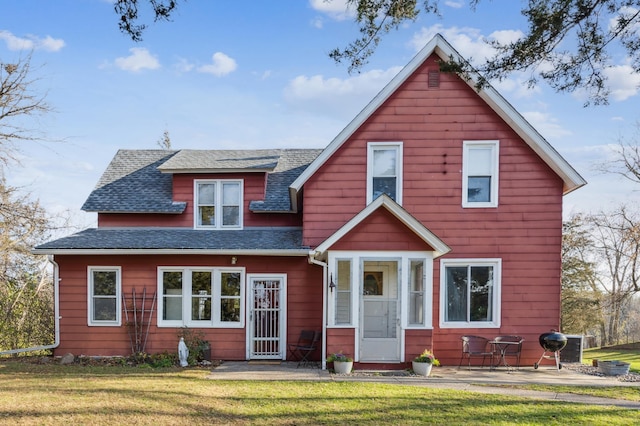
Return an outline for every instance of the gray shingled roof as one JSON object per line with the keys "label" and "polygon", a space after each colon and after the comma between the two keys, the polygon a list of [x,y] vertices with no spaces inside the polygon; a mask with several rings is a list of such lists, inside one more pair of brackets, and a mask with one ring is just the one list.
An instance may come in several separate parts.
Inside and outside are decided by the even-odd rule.
{"label": "gray shingled roof", "polygon": [[174,203],[172,199],[172,176],[160,173],[157,168],[168,159],[175,155],[177,151],[158,150],[119,150],[116,154],[82,207],[82,210],[96,212],[141,213],[182,213],[187,205],[183,202]]}
{"label": "gray shingled roof", "polygon": [[250,228],[242,230],[226,230],[222,231],[167,228],[91,228],[66,237],[37,246],[34,252],[45,254],[68,250],[175,250],[244,251],[268,252],[273,251],[294,251],[306,253],[310,248],[301,245],[302,239],[302,230],[298,228]]}
{"label": "gray shingled roof", "polygon": [[197,171],[206,171],[250,170],[266,170],[271,171],[277,166],[282,151],[273,149],[271,150],[182,150],[158,167],[161,171],[175,173]]}
{"label": "gray shingled roof", "polygon": [[250,210],[256,212],[286,212],[291,210],[291,204],[289,186],[309,165],[322,151],[313,149],[299,150],[292,149],[282,151],[276,168],[268,174],[265,200],[252,201],[250,204]]}
{"label": "gray shingled roof", "polygon": [[270,150],[183,150],[177,151],[155,150],[119,150],[107,168],[96,186],[82,207],[84,211],[120,213],[182,213],[186,207],[186,202],[172,202],[172,173],[204,172],[237,170],[239,172],[246,170],[267,171],[266,195],[264,200],[250,200],[250,210],[258,212],[291,212],[291,204],[289,186],[322,151],[317,149],[274,149]]}

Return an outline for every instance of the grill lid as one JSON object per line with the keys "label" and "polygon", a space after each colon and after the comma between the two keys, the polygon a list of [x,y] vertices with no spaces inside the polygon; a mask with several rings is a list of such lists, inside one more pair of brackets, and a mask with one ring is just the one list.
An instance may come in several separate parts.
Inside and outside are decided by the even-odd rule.
{"label": "grill lid", "polygon": [[567,342],[567,337],[561,333],[554,331],[544,333],[539,336],[539,342],[542,347],[547,351],[552,352],[556,352],[562,350],[566,346]]}

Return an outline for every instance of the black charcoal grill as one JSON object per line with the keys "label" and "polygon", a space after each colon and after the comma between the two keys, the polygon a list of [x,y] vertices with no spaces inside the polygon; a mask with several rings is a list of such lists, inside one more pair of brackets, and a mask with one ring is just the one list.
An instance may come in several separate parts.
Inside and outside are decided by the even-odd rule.
{"label": "black charcoal grill", "polygon": [[556,368],[560,370],[562,367],[559,356],[560,351],[567,345],[567,337],[561,333],[554,330],[550,332],[544,333],[539,336],[539,342],[544,351],[538,362],[534,364],[534,369],[537,369],[543,359],[555,359]]}

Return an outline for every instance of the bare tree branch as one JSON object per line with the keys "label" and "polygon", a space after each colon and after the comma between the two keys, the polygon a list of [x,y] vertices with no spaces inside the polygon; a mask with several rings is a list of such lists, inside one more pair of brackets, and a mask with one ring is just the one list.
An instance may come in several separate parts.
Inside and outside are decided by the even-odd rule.
{"label": "bare tree branch", "polygon": [[35,118],[43,114],[54,111],[45,101],[46,95],[36,94],[33,90],[37,79],[31,79],[31,54],[20,58],[14,63],[3,63],[0,58],[0,163],[6,164],[11,160],[15,160],[15,153],[18,148],[16,143],[20,141],[35,141],[44,140],[43,136],[36,133],[33,128],[23,127],[23,118]]}

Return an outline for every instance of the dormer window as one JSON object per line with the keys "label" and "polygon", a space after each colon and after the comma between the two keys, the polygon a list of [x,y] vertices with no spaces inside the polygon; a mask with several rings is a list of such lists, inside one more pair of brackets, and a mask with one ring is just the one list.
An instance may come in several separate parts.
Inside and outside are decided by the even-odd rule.
{"label": "dormer window", "polygon": [[386,194],[400,205],[402,201],[402,142],[370,142],[368,145],[367,168],[367,204],[369,204],[381,195]]}
{"label": "dormer window", "polygon": [[196,180],[194,191],[195,205],[194,220],[196,229],[240,229],[242,226],[242,201],[243,197],[242,184],[242,180]]}

